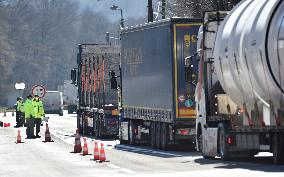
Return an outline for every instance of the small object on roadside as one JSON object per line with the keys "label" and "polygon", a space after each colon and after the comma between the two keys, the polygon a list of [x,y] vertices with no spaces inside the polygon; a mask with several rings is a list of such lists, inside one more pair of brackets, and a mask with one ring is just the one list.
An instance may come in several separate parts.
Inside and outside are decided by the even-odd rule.
{"label": "small object on roadside", "polygon": [[23,143],[21,140],[20,130],[18,130],[17,140],[16,143],[18,144],[19,143]]}
{"label": "small object on roadside", "polygon": [[50,134],[48,125],[46,122],[46,128],[45,137],[45,141],[42,142],[53,142],[55,141],[51,140],[51,134]]}
{"label": "small object on roadside", "polygon": [[100,155],[99,160],[100,163],[104,162],[108,162],[110,161],[106,161],[106,157],[105,152],[103,145],[103,143],[101,143]]}
{"label": "small object on roadside", "polygon": [[77,129],[76,132],[75,143],[74,148],[74,152],[72,153],[80,153],[82,150],[81,141],[79,133],[79,129]]}
{"label": "small object on roadside", "polygon": [[94,160],[93,158],[94,161],[99,160],[100,160],[100,154],[97,141],[95,141],[94,152]]}
{"label": "small object on roadside", "polygon": [[83,149],[83,153],[84,157],[86,155],[88,155],[88,147],[87,142],[85,137],[84,139],[84,144]]}

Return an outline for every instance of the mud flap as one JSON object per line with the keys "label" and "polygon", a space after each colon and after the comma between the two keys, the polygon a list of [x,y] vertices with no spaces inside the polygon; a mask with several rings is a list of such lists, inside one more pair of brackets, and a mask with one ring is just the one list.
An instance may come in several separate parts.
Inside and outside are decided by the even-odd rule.
{"label": "mud flap", "polygon": [[120,134],[121,140],[129,141],[128,140],[128,122],[123,122],[119,123],[121,124],[120,130]]}
{"label": "mud flap", "polygon": [[203,147],[202,150],[203,156],[213,157],[218,156],[218,147],[217,143],[218,137],[218,128],[206,128],[208,129],[204,129],[202,133],[202,143]]}

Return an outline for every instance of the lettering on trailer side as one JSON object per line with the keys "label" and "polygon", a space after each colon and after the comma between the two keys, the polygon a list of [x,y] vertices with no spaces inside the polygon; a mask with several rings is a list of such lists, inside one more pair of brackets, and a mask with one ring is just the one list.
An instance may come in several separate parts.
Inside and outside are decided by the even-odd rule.
{"label": "lettering on trailer side", "polygon": [[131,76],[135,76],[139,73],[138,72],[137,70],[139,65],[143,63],[142,55],[142,51],[141,48],[126,48],[128,49],[124,49],[125,59],[126,57],[126,63],[127,65]]}

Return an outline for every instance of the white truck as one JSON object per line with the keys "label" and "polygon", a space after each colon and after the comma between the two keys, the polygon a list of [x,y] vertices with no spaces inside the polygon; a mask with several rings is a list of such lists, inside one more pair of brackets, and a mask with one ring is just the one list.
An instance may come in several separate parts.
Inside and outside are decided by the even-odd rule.
{"label": "white truck", "polygon": [[196,130],[197,138],[197,149],[202,152],[204,158],[213,158],[219,155],[223,161],[239,156],[245,156],[250,157],[260,152],[273,152],[273,163],[280,164],[284,162],[284,67],[284,0],[242,0],[231,12],[205,12],[204,23],[199,32],[198,46],[199,46],[198,54],[200,67],[199,76],[196,92],[197,112]]}
{"label": "white truck", "polygon": [[77,95],[77,88],[74,84],[73,85],[71,80],[64,80],[63,91],[63,99],[64,105],[67,105],[68,114],[71,114],[77,111],[77,104],[78,100]]}
{"label": "white truck", "polygon": [[58,115],[63,116],[63,99],[62,92],[56,91],[46,91],[46,93],[42,100],[44,107],[45,113],[50,114],[60,114]]}

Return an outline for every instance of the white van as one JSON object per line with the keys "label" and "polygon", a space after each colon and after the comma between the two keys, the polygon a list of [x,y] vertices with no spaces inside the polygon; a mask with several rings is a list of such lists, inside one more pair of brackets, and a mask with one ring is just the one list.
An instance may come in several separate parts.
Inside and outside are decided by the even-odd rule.
{"label": "white van", "polygon": [[56,91],[46,91],[46,93],[44,97],[42,99],[43,104],[44,108],[46,114],[60,114],[58,115],[63,116],[63,99],[62,92]]}

